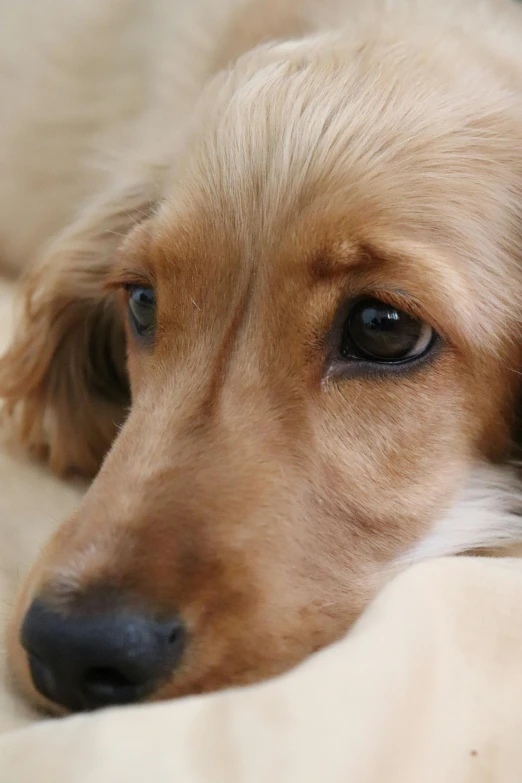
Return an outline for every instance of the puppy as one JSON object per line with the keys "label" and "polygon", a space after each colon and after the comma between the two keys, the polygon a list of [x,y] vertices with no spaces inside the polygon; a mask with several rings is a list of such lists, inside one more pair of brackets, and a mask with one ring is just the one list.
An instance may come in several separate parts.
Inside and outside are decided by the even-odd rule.
{"label": "puppy", "polygon": [[96,477],[79,508],[50,541],[21,591],[12,625],[11,660],[22,687],[43,704],[74,710],[203,692],[276,675],[343,635],[381,584],[397,569],[421,557],[506,547],[522,540],[519,481],[512,469],[522,358],[522,9],[508,0],[395,0],[263,0],[181,3],[170,0],[44,1],[37,6],[27,0],[4,8],[1,86],[5,116],[0,132],[0,255],[6,268],[28,268],[22,285],[23,307],[12,346],[0,363],[4,418],[17,441],[60,474],[73,471]]}

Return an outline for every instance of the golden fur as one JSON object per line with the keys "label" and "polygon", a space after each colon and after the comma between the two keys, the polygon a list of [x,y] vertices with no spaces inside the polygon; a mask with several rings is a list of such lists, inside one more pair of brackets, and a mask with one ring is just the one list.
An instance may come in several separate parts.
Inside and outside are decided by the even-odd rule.
{"label": "golden fur", "polygon": [[[394,568],[418,557],[498,546],[520,540],[518,480],[510,471],[522,360],[522,11],[507,0],[462,3],[396,2],[256,2],[223,8],[214,36],[182,54],[194,78],[172,87],[177,99],[168,100],[168,62],[144,105],[121,114],[122,148],[106,150],[106,168],[37,257],[23,284],[24,307],[14,343],[0,364],[0,391],[18,442],[47,460],[56,472],[98,473],[82,505],[50,543],[22,592],[13,626],[12,658],[21,680],[30,689],[17,629],[30,599],[38,593],[65,611],[74,597],[97,583],[131,591],[156,608],[180,610],[191,640],[181,667],[154,698],[199,692],[277,674],[342,635]],[[331,335],[344,303],[362,294],[377,296],[431,324],[443,340],[434,358],[407,373],[343,378],[328,370]],[[155,350],[138,345],[126,325],[124,283],[153,284],[159,298]],[[156,0],[159,19],[174,12]]]}

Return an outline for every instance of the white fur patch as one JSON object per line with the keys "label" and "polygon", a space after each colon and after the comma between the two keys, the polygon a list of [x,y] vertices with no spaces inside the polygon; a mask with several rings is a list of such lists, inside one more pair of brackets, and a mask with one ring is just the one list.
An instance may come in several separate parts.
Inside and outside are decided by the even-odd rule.
{"label": "white fur patch", "polygon": [[474,469],[465,488],[453,506],[422,540],[398,560],[396,564],[403,567],[418,561],[443,556],[454,555],[469,551],[493,548],[503,548],[522,543],[522,483],[515,466],[496,466],[483,464]]}

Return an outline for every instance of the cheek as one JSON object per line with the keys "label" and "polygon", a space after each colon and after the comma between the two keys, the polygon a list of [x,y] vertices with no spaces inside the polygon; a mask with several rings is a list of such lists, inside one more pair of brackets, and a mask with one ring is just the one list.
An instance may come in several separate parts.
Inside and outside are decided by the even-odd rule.
{"label": "cheek", "polygon": [[337,504],[340,511],[366,529],[374,532],[385,531],[389,539],[413,536],[448,505],[467,474],[474,452],[472,423],[466,413],[466,390],[443,374],[431,372],[398,379],[352,380],[339,384],[325,393],[321,401],[320,434],[318,438],[321,462],[330,477],[329,501]]}
{"label": "cheek", "polygon": [[136,346],[133,336],[129,332],[127,328],[127,372],[128,374],[132,398],[133,400],[140,391],[144,387],[147,376],[148,356],[143,348]]}

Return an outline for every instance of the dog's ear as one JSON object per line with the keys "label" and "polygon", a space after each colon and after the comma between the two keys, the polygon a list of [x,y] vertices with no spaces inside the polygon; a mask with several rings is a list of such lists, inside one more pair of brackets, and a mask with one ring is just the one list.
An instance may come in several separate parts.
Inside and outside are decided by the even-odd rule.
{"label": "dog's ear", "polygon": [[37,456],[48,460],[52,470],[59,474],[71,471],[91,476],[97,471],[125,416],[130,400],[126,370],[125,341],[123,325],[113,294],[104,290],[103,284],[114,254],[125,235],[152,211],[155,196],[140,186],[120,188],[87,208],[66,232],[58,237],[39,263],[22,282],[22,311],[16,327],[12,346],[0,360],[0,395],[5,401],[2,414],[17,442]]}

